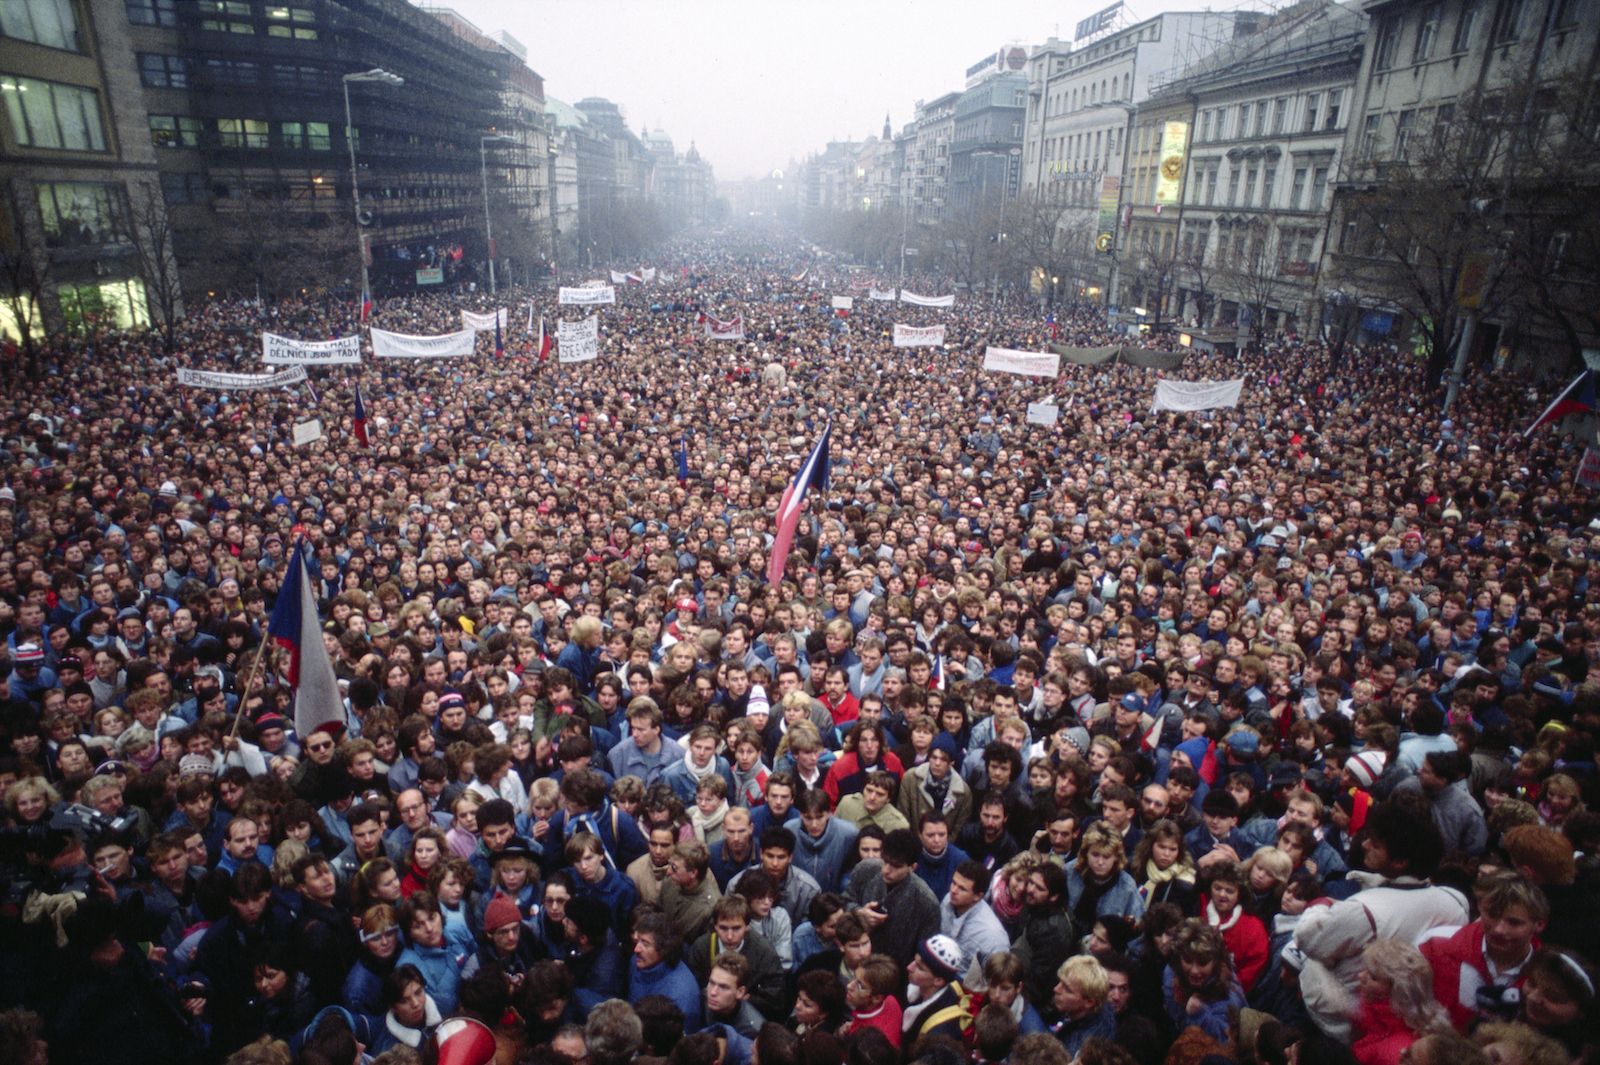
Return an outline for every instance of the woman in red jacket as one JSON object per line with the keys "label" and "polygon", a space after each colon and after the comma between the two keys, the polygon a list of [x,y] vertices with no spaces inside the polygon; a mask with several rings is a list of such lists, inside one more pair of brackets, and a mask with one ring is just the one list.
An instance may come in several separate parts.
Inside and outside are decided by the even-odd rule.
{"label": "woman in red jacket", "polygon": [[1358,974],[1359,999],[1353,1018],[1358,1037],[1350,1049],[1360,1065],[1399,1065],[1406,1050],[1421,1037],[1451,1031],[1449,1016],[1434,997],[1432,972],[1428,962],[1416,947],[1397,939],[1374,940],[1362,953],[1363,968]]}
{"label": "woman in red jacket", "polygon": [[1266,966],[1269,954],[1269,937],[1262,921],[1246,911],[1241,904],[1248,880],[1239,864],[1231,861],[1223,861],[1210,866],[1205,872],[1206,890],[1200,901],[1201,913],[1207,923],[1221,934],[1233,963],[1234,971],[1243,990],[1248,994]]}

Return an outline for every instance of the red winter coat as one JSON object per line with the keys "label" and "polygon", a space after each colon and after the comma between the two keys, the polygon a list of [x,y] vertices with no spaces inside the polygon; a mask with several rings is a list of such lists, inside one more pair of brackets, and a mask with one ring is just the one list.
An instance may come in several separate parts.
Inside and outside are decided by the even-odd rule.
{"label": "red winter coat", "polygon": [[1355,1030],[1361,1034],[1350,1048],[1359,1065],[1399,1065],[1402,1053],[1418,1039],[1418,1035],[1410,1030],[1386,1001],[1369,1001],[1361,1003],[1361,1011],[1355,1021]]}
{"label": "red winter coat", "polygon": [[[1446,1010],[1454,1027],[1464,1034],[1477,1017],[1476,992],[1491,983],[1484,955],[1484,929],[1480,919],[1464,926],[1448,937],[1442,936],[1427,940],[1419,948],[1434,972],[1434,993],[1437,1000]],[[1520,988],[1524,980],[1525,968],[1511,984]],[[1540,948],[1539,940],[1535,938],[1532,945],[1535,952]]]}
{"label": "red winter coat", "polygon": [[[1221,934],[1233,962],[1235,975],[1247,995],[1264,970],[1269,959],[1270,939],[1262,921],[1249,913],[1240,913],[1237,920]],[[1200,912],[1207,915],[1210,902],[1209,897],[1201,896]]]}

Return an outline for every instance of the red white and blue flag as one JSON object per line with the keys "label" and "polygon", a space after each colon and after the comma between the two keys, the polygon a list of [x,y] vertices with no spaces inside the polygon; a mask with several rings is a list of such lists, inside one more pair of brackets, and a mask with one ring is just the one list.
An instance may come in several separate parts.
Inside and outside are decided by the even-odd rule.
{"label": "red white and blue flag", "polygon": [[1052,340],[1058,338],[1059,327],[1052,309],[1047,316],[1047,322]]}
{"label": "red white and blue flag", "polygon": [[497,313],[495,317],[495,331],[494,354],[498,357],[502,357],[505,352],[499,314]]}
{"label": "red white and blue flag", "polygon": [[344,707],[333,666],[322,637],[322,628],[305,552],[305,541],[301,539],[296,542],[268,624],[268,637],[290,652],[286,678],[294,693],[294,721],[296,734],[303,738],[327,723],[346,724]]}
{"label": "red white and blue flag", "polygon": [[370,293],[370,290],[364,287],[361,296],[359,311],[359,322],[365,324],[369,319],[374,309],[374,303]]}
{"label": "red white and blue flag", "polygon": [[370,447],[367,431],[367,419],[359,385],[356,384],[354,394],[354,411],[352,419],[352,427],[354,435],[362,447]]}
{"label": "red white and blue flag", "polygon": [[552,344],[550,336],[546,333],[544,319],[541,315],[539,322],[539,338],[537,351],[539,361],[544,362],[548,360]]}
{"label": "red white and blue flag", "polygon": [[1573,414],[1592,413],[1596,411],[1596,386],[1594,373],[1586,369],[1544,410],[1525,432],[1527,437],[1540,427]]}
{"label": "red white and blue flag", "polygon": [[811,488],[825,492],[828,488],[831,465],[829,455],[831,421],[825,428],[794,479],[785,491],[777,511],[775,526],[776,530],[768,565],[767,577],[769,584],[778,585],[785,570],[788,557]]}

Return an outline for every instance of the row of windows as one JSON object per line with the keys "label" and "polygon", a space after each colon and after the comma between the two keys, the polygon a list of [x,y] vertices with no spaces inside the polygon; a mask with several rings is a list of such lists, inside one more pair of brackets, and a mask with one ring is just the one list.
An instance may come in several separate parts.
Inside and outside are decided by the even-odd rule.
{"label": "row of windows", "polygon": [[[1123,142],[1124,131],[1116,128],[1044,139],[1043,144],[1045,162],[1070,161],[1068,169],[1074,170],[1086,169],[1093,170],[1103,169],[1102,164],[1116,155]],[[1040,144],[1036,143],[1030,147],[1030,162]]]}
{"label": "row of windows", "polygon": [[1218,189],[1224,164],[1220,161],[1207,162],[1195,160],[1184,200],[1191,205],[1260,208],[1277,208],[1298,211],[1319,211],[1325,206],[1330,172],[1330,165],[1307,165],[1294,167],[1287,203],[1274,202],[1278,179],[1278,164],[1271,160],[1229,165],[1224,199],[1218,200]]}
{"label": "row of windows", "polygon": [[58,49],[79,52],[85,51],[71,0],[5,0],[0,5],[0,36]]}
{"label": "row of windows", "polygon": [[[266,4],[257,5],[241,0],[199,0],[198,8],[202,18],[200,26],[203,30],[253,36],[263,28],[267,36],[308,40],[317,40],[316,13],[311,8]],[[124,0],[125,11],[130,24],[171,27],[178,24],[176,0]],[[45,0],[7,0],[7,6],[13,2],[39,3]],[[71,0],[48,0],[66,5]]]}
{"label": "row of windows", "polygon": [[[273,146],[272,124],[265,120],[236,118],[220,118],[213,121],[216,143],[223,148],[266,149]],[[201,119],[183,116],[151,115],[149,121],[153,145],[159,148],[200,147],[206,131],[206,125]],[[323,122],[278,122],[276,147],[318,151],[330,151],[333,147],[330,124]]]}
{"label": "row of windows", "polygon": [[[1411,65],[1423,63],[1443,54],[1458,55],[1470,51],[1479,26],[1494,9],[1489,0],[1466,0],[1449,31],[1449,53],[1442,52],[1445,27],[1442,0],[1436,0],[1422,7],[1409,39],[1410,53],[1405,52],[1407,26],[1401,15],[1388,15],[1377,22],[1373,49],[1373,70],[1384,71],[1396,68],[1407,53]],[[1507,45],[1525,39],[1538,30],[1545,8],[1525,0],[1510,0],[1501,8],[1498,21],[1492,26],[1490,42],[1494,46]],[[1583,20],[1588,0],[1555,0],[1557,6],[1553,16],[1553,27],[1558,30],[1574,28]]]}
{"label": "row of windows", "polygon": [[1071,89],[1064,88],[1045,97],[1045,117],[1067,113],[1092,105],[1116,100],[1131,101],[1133,95],[1131,72],[1118,79],[1114,76],[1089,85]]}
{"label": "row of windows", "polygon": [[1199,112],[1195,143],[1249,138],[1298,132],[1334,131],[1341,128],[1344,89],[1334,89],[1326,92],[1310,92],[1301,97],[1284,96],[1222,107],[1205,109]]}
{"label": "row of windows", "polygon": [[0,78],[0,90],[14,137],[19,145],[26,147],[78,151],[105,151],[106,144],[98,94],[92,89],[35,79],[7,76]]}

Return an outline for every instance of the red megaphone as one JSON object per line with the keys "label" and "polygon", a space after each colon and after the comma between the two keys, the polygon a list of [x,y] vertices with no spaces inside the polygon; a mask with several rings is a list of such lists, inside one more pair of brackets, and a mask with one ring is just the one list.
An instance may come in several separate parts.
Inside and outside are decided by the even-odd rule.
{"label": "red megaphone", "polygon": [[442,1023],[436,1031],[436,1040],[438,1048],[438,1065],[487,1065],[494,1060],[496,1047],[494,1036],[489,1028],[481,1022],[474,1019],[458,1017],[449,1019]]}

